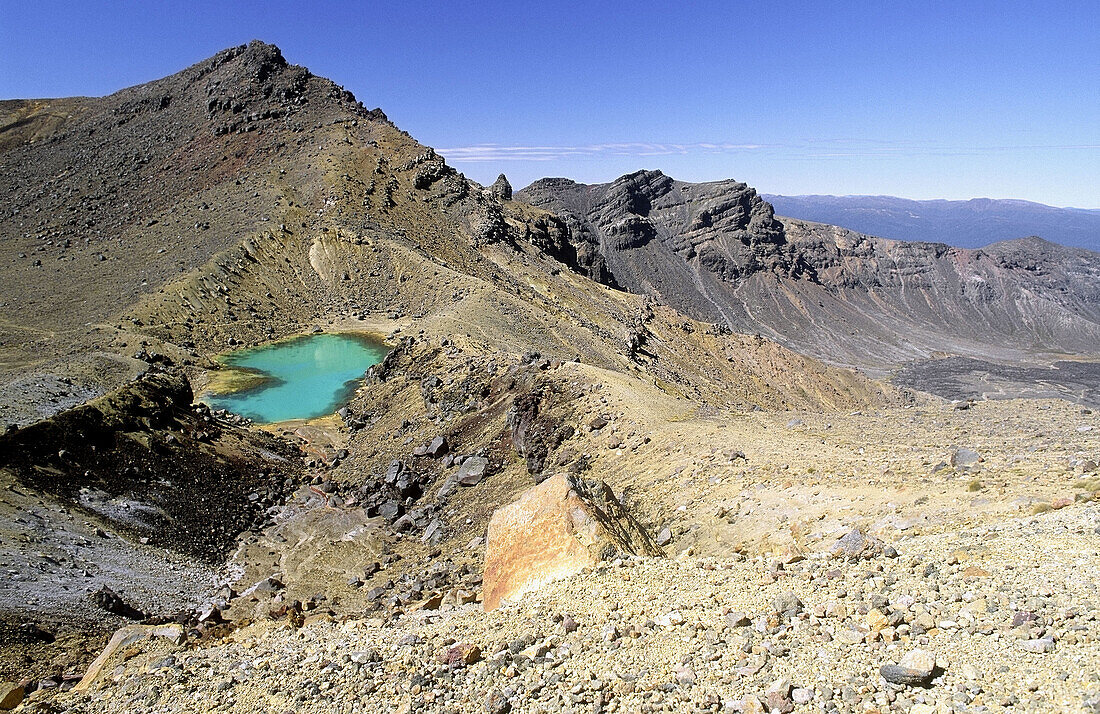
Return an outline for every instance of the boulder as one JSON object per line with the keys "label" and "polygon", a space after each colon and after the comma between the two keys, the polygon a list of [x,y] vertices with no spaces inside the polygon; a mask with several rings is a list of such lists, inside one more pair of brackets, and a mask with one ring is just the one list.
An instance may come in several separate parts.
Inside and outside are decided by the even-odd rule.
{"label": "boulder", "polygon": [[664,554],[644,529],[626,510],[604,482],[585,480],[570,474],[558,474],[529,489],[511,504],[497,509],[489,522],[483,583],[484,587],[483,606],[486,612],[500,606],[502,599],[514,600],[548,582],[575,574],[619,553],[658,556]]}
{"label": "boulder", "polygon": [[481,482],[485,476],[488,465],[488,461],[485,457],[473,456],[464,460],[458,471],[453,478],[456,482],[464,486],[474,486]]}
{"label": "boulder", "polygon": [[25,693],[24,687],[20,685],[6,682],[0,684],[0,710],[10,710],[22,703]]}
{"label": "boulder", "polygon": [[83,678],[72,688],[76,691],[85,691],[94,683],[101,673],[111,656],[122,648],[140,641],[160,637],[166,638],[178,644],[183,641],[184,635],[182,624],[167,624],[165,625],[130,625],[122,628],[113,635],[105,648],[89,667]]}

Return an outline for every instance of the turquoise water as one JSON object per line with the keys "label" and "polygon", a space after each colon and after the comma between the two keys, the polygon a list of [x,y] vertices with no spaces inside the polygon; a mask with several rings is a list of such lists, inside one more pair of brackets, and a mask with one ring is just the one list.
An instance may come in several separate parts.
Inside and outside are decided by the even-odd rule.
{"label": "turquoise water", "polygon": [[213,408],[221,408],[261,423],[268,423],[317,417],[333,413],[351,396],[368,367],[381,361],[389,350],[381,343],[359,335],[337,334],[319,334],[300,337],[230,354],[224,360],[226,366],[263,377],[263,381],[256,386],[238,392],[211,395],[205,400]]}

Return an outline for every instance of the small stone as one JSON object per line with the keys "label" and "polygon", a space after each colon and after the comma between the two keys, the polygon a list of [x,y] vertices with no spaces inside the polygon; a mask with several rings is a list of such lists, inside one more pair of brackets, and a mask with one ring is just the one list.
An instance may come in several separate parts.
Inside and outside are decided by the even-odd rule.
{"label": "small stone", "polygon": [[660,616],[655,619],[656,623],[663,626],[674,626],[683,624],[684,620],[682,613],[676,609],[666,614]]}
{"label": "small stone", "polygon": [[666,526],[660,530],[656,538],[657,545],[663,547],[672,541],[672,534],[670,529]]}
{"label": "small stone", "polygon": [[790,698],[791,682],[786,679],[778,679],[770,684],[765,693],[765,698],[769,711],[784,714],[793,710],[793,703]]}
{"label": "small stone", "polygon": [[473,591],[463,588],[454,588],[447,593],[444,601],[457,606],[462,606],[477,601],[477,595]]}
{"label": "small stone", "polygon": [[803,603],[794,591],[789,591],[774,598],[772,602],[775,611],[786,617],[792,617],[797,615],[803,611]]}
{"label": "small stone", "polygon": [[594,418],[590,420],[588,425],[591,430],[599,430],[608,425],[608,419],[601,415]]}
{"label": "small stone", "polygon": [[853,529],[837,540],[831,548],[830,551],[834,556],[851,561],[872,558],[884,552],[884,545],[876,539],[865,534],[860,529]]}
{"label": "small stone", "polygon": [[1029,622],[1031,622],[1037,619],[1036,615],[1033,612],[1021,610],[1016,612],[1011,622],[1011,627],[1019,627]]}
{"label": "small stone", "polygon": [[755,695],[749,694],[744,697],[741,702],[741,710],[742,714],[766,714],[767,711],[763,703]]}
{"label": "small stone", "polygon": [[967,448],[959,448],[952,454],[951,461],[951,465],[958,468],[969,468],[977,464],[981,459],[980,454],[975,450]]}
{"label": "small stone", "polygon": [[681,665],[674,670],[676,682],[682,685],[690,685],[695,683],[696,679],[696,675],[693,669],[689,666],[685,665]]}
{"label": "small stone", "polygon": [[421,456],[425,456],[437,458],[447,453],[448,449],[448,445],[444,436],[440,435],[433,438],[431,442],[420,446],[413,450],[414,455]]}
{"label": "small stone", "polygon": [[794,688],[791,692],[791,698],[794,703],[798,705],[805,705],[810,703],[814,697],[814,690],[807,688]]}
{"label": "small stone", "polygon": [[488,465],[488,458],[474,456],[464,460],[458,471],[453,478],[454,481],[464,486],[474,486],[480,483],[484,479]]}
{"label": "small stone", "polygon": [[836,638],[839,641],[843,644],[852,645],[858,645],[864,641],[864,634],[857,630],[846,628],[837,633]]}
{"label": "small stone", "polygon": [[889,620],[886,615],[876,608],[872,608],[867,614],[866,619],[866,626],[873,632],[879,632],[889,626]]}
{"label": "small stone", "polygon": [[895,684],[914,685],[925,685],[931,680],[936,664],[936,659],[934,654],[926,650],[920,649],[914,649],[904,655],[897,665],[888,664],[881,667],[880,673],[887,681]]}
{"label": "small stone", "polygon": [[1022,641],[1018,644],[1023,650],[1034,653],[1040,653],[1040,654],[1053,652],[1055,648],[1055,644],[1053,638],[1049,637]]}
{"label": "small stone", "polygon": [[349,657],[351,661],[357,664],[373,663],[381,661],[381,657],[373,650],[367,650],[363,651],[354,651],[349,654]]}
{"label": "small stone", "polygon": [[437,661],[442,664],[454,667],[455,666],[471,665],[481,660],[481,651],[478,646],[465,643],[460,643],[444,649],[437,653]]}
{"label": "small stone", "polygon": [[416,609],[425,610],[437,610],[441,606],[443,598],[442,594],[437,593],[419,603]]}

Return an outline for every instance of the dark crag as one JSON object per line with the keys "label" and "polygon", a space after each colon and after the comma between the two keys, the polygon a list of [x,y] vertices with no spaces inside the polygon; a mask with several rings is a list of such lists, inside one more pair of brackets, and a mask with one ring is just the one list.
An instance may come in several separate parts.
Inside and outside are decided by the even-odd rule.
{"label": "dark crag", "polygon": [[297,471],[298,455],[281,442],[262,431],[245,429],[214,419],[204,405],[191,406],[193,397],[188,380],[178,372],[155,371],[108,395],[0,437],[0,467],[10,470],[20,481],[104,519],[145,542],[172,549],[214,563],[221,563],[240,532],[262,524],[267,507],[282,501],[288,477]]}

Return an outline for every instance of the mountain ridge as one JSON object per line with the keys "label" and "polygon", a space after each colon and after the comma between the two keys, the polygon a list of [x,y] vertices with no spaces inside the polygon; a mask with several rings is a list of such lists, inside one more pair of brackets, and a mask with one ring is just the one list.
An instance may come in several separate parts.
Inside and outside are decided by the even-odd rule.
{"label": "mountain ridge", "polygon": [[991,243],[1033,235],[1038,235],[1058,244],[1100,251],[1100,209],[1057,207],[1025,200],[976,198],[967,200],[949,200],[945,199],[915,200],[883,195],[834,196],[821,194],[790,196],[768,194],[764,197],[775,206],[777,213],[795,218],[841,226],[859,232],[887,238],[911,241],[943,242],[957,247],[972,248],[982,247]]}
{"label": "mountain ridge", "polygon": [[[616,283],[632,291],[651,295],[695,317],[724,323],[737,331],[759,331],[797,350],[843,364],[882,368],[943,353],[1012,361],[1042,359],[1044,354],[1096,354],[1100,339],[1100,298],[1095,287],[1100,271],[1100,254],[1039,239],[1024,239],[997,243],[981,249],[963,249],[939,243],[882,239],[831,225],[776,217],[773,208],[744,183],[731,181],[696,184],[674,181],[657,170],[629,173],[610,183],[588,185],[559,180],[537,181],[515,193],[516,197],[561,215],[581,244],[597,246]],[[711,222],[714,206],[730,212],[733,223]]]}

